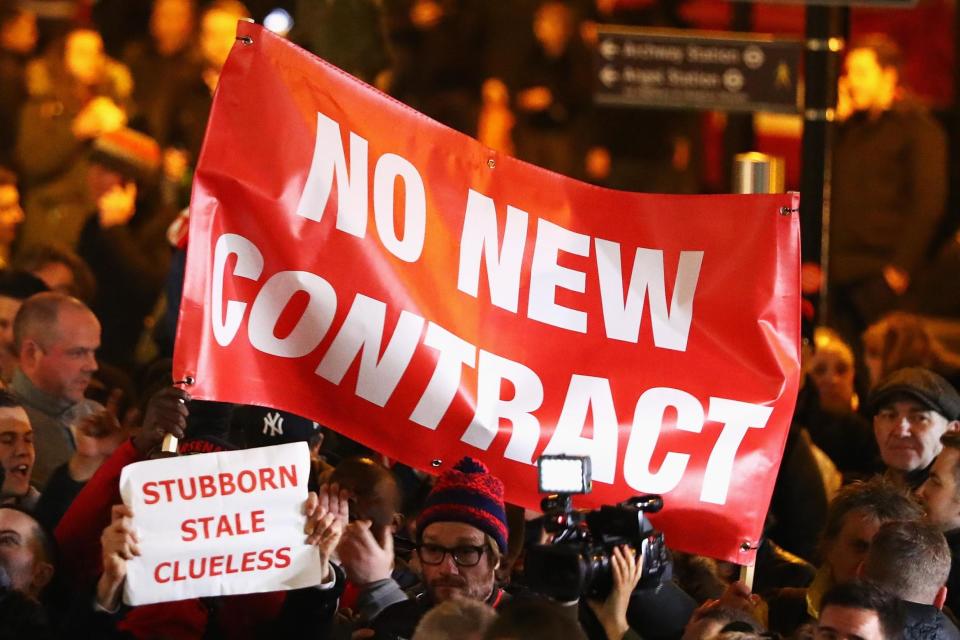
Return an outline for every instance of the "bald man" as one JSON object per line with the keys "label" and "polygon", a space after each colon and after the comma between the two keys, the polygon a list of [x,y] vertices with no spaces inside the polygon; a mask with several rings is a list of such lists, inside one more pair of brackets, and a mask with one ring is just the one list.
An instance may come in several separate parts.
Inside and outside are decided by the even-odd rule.
{"label": "bald man", "polygon": [[34,432],[36,459],[33,475],[34,484],[42,489],[55,469],[69,461],[77,446],[69,427],[87,409],[84,394],[97,368],[95,354],[100,345],[100,323],[87,306],[75,298],[57,292],[45,292],[30,297],[23,303],[14,320],[14,347],[18,357],[18,366],[10,388],[26,409]]}

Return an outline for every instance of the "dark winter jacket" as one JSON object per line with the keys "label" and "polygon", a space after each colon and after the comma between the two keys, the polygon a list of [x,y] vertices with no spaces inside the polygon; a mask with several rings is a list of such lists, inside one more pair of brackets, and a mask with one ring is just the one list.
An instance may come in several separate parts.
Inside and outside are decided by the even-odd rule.
{"label": "dark winter jacket", "polygon": [[839,284],[855,283],[879,274],[885,265],[892,264],[912,274],[922,261],[933,233],[944,212],[947,188],[946,136],[938,123],[922,109],[907,102],[900,102],[874,120],[865,113],[854,114],[838,128],[833,159],[831,226],[831,277]]}
{"label": "dark winter jacket", "polygon": [[960,612],[960,528],[944,533],[951,551],[952,562],[950,571],[946,586],[948,588],[946,604],[951,613],[955,616]]}
{"label": "dark winter jacket", "polygon": [[903,636],[903,640],[960,640],[960,632],[957,628],[943,612],[931,605],[924,605],[911,602],[903,602],[905,608],[906,620]]}

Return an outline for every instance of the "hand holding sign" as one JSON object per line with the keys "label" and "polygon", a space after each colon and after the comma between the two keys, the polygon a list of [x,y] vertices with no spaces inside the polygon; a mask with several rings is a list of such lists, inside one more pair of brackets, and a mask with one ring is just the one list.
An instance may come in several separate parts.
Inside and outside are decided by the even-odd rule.
{"label": "hand holding sign", "polygon": [[178,438],[184,437],[186,429],[189,412],[185,404],[191,400],[190,395],[183,389],[171,386],[163,389],[153,396],[149,401],[141,429],[133,438],[133,444],[143,457],[147,457],[154,450],[159,447],[165,435],[169,433]]}
{"label": "hand holding sign", "polygon": [[339,543],[348,520],[349,512],[349,492],[336,484],[320,486],[319,495],[310,491],[305,507],[307,521],[304,531],[308,535],[307,543],[318,547],[323,573],[323,582],[329,582],[331,572],[329,559]]}
{"label": "hand holding sign", "polygon": [[[103,582],[121,582],[125,574],[124,601],[133,606],[174,600],[304,588],[330,581],[329,556],[339,539],[347,509],[345,494],[331,488],[319,496],[308,496],[307,487],[310,473],[309,450],[305,442],[277,446],[152,460],[127,465],[120,476],[121,496],[130,510],[115,514],[120,520],[104,539],[112,552],[108,559],[112,569]],[[135,524],[137,538],[125,538]],[[176,401],[177,395],[167,391],[166,399]],[[135,520],[124,520],[135,512]]]}
{"label": "hand holding sign", "polygon": [[133,512],[128,506],[122,504],[113,506],[111,523],[104,531],[101,538],[103,572],[97,586],[97,604],[107,610],[115,610],[119,604],[121,591],[127,572],[127,561],[140,554],[138,537],[133,526]]}

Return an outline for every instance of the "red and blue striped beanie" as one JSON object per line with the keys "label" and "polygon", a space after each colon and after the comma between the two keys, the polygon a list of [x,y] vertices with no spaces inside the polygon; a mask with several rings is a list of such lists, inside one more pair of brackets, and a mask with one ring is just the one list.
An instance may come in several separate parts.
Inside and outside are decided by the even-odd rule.
{"label": "red and blue striped beanie", "polygon": [[471,525],[489,535],[496,541],[501,553],[505,553],[507,548],[507,525],[503,495],[504,486],[501,480],[492,475],[484,464],[470,457],[464,457],[452,469],[441,474],[426,500],[424,508],[417,521],[417,531],[420,536],[431,523],[438,522],[458,522]]}

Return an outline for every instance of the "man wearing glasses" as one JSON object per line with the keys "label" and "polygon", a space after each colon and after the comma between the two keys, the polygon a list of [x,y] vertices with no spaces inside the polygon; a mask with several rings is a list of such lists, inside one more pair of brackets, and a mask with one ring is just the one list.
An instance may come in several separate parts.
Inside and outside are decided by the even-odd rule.
{"label": "man wearing glasses", "polygon": [[[504,502],[504,485],[479,461],[466,456],[452,468],[439,476],[418,518],[415,561],[419,563],[423,589],[421,594],[410,599],[390,576],[394,561],[392,537],[388,527],[358,520],[347,527],[337,553],[350,581],[362,588],[357,600],[358,622],[366,635],[353,636],[380,639],[412,638],[422,617],[438,604],[454,600],[468,600],[485,603],[498,610],[511,596],[496,584],[495,573],[507,548],[508,531]],[[604,601],[587,601],[595,617],[596,636],[612,639],[636,638],[627,618],[628,609],[641,575],[642,559],[626,546],[615,548],[612,555],[613,589]],[[654,608],[662,614],[662,628],[675,627],[678,636],[693,609],[692,600],[680,590],[668,588],[653,591],[637,605],[637,612]],[[579,608],[574,602],[560,608],[568,616],[572,637],[579,637]]]}
{"label": "man wearing glasses", "polygon": [[[385,531],[378,538],[376,548],[366,539],[371,536],[365,527],[351,524],[338,551],[348,576],[363,587],[357,605],[379,637],[411,637],[420,618],[433,606],[452,599],[469,599],[487,603],[496,608],[509,597],[495,583],[495,572],[507,547],[507,524],[503,497],[504,489],[502,481],[490,474],[482,463],[467,457],[439,476],[425,503],[417,522],[417,551],[425,592],[415,599],[409,599],[389,577],[389,563],[393,554],[391,538]],[[385,562],[371,562],[371,558],[381,557]]]}
{"label": "man wearing glasses", "polygon": [[868,400],[868,405],[873,413],[874,430],[881,457],[886,468],[885,477],[903,488],[914,490],[922,484],[929,473],[930,466],[942,450],[941,437],[946,433],[960,430],[960,396],[951,384],[934,372],[920,368],[905,368],[892,373],[879,383]]}

